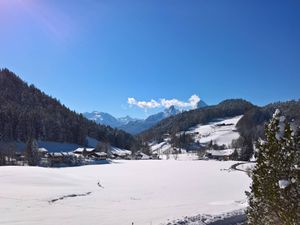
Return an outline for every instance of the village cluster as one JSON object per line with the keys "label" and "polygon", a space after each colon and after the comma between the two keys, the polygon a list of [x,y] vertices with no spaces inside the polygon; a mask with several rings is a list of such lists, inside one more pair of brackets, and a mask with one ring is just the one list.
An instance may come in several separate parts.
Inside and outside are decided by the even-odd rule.
{"label": "village cluster", "polygon": [[107,163],[109,159],[130,160],[140,160],[159,159],[159,156],[155,153],[150,156],[143,153],[139,151],[134,153],[128,150],[124,150],[114,147],[113,147],[107,152],[100,152],[95,148],[86,148],[82,147],[70,152],[48,152],[48,150],[44,148],[38,148],[38,154],[40,159],[39,166],[51,167],[74,166],[92,164],[96,164]]}
{"label": "village cluster", "polygon": [[[170,154],[168,153],[173,152],[169,149],[163,153],[158,151],[152,152],[152,154],[148,155],[140,151],[133,153],[131,151],[112,147],[106,152],[101,152],[96,149],[98,148],[91,148],[81,147],[72,151],[50,152],[45,148],[37,148],[38,165],[44,167],[55,167],[76,166],[94,164],[104,164],[109,162],[109,160],[117,159],[118,160],[157,160],[165,158],[169,159],[171,155],[172,155],[174,159],[178,159],[178,155],[174,156],[175,154]],[[224,150],[206,150],[199,156],[197,152],[184,152],[187,154],[191,154],[198,155],[198,159],[207,160],[211,159],[218,160],[233,160],[234,149],[228,149]],[[26,160],[24,155],[20,152],[16,152],[14,157],[9,159],[11,165],[26,165]]]}

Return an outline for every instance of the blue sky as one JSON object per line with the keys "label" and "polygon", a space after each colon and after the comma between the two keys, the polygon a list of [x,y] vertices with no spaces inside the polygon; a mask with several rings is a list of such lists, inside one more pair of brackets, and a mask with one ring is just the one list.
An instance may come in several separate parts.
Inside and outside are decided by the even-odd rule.
{"label": "blue sky", "polygon": [[256,104],[261,105],[275,101],[300,98],[300,0],[221,0],[217,1],[213,0],[97,0],[0,0],[0,67],[5,67],[13,71],[26,81],[34,84],[48,94],[57,98],[67,106],[79,112],[97,110],[111,113],[116,116],[130,115],[134,117],[144,117],[149,114],[162,110],[162,107],[145,110],[134,105],[130,107],[127,101],[130,96],[138,101],[145,101],[165,99],[176,99],[186,102],[194,93],[209,104],[215,104],[227,98],[244,98]]}

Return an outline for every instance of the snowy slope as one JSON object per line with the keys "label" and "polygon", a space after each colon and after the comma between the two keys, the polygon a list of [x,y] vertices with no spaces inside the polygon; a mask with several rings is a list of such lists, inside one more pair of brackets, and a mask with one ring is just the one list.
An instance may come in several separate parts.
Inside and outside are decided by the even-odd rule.
{"label": "snowy slope", "polygon": [[[223,119],[219,119],[206,125],[199,125],[190,129],[186,134],[192,134],[195,142],[199,142],[200,143],[205,144],[211,141],[219,145],[227,145],[227,146],[231,144],[232,140],[239,138],[239,134],[236,129],[236,125],[243,116],[238,116],[231,118]],[[172,153],[172,149],[168,139],[166,139],[162,142],[158,143],[154,142],[149,144],[150,148],[153,153],[164,154],[171,151]],[[181,131],[178,135],[182,133]]]}
{"label": "snowy slope", "polygon": [[195,127],[190,129],[187,133],[194,134],[195,136],[195,141],[199,141],[201,143],[207,143],[211,141],[211,140],[215,143],[219,145],[223,145],[223,144],[227,145],[231,144],[232,140],[239,138],[239,134],[236,129],[236,125],[238,122],[242,117],[243,116],[237,116],[232,118],[226,119],[219,119],[218,121],[210,123],[207,125],[199,125]]}
{"label": "snowy slope", "polygon": [[152,153],[156,153],[160,155],[160,154],[164,154],[171,150],[171,146],[168,142],[164,141],[165,142],[158,143],[154,143],[150,144],[150,149]]}
{"label": "snowy slope", "polygon": [[[72,225],[80,225],[84,224],[95,225],[131,225],[133,221],[135,225],[156,225],[185,216],[194,216],[200,214],[217,214],[244,208],[246,197],[244,193],[248,188],[250,180],[244,172],[237,171],[229,172],[223,169],[229,168],[235,162],[199,161],[152,160],[148,161],[115,161],[111,164],[64,168],[14,167],[0,167],[0,182],[1,186],[0,193],[0,225],[51,225],[55,224]],[[51,203],[51,200],[62,199]],[[76,196],[70,194],[76,194],[81,196]]]}

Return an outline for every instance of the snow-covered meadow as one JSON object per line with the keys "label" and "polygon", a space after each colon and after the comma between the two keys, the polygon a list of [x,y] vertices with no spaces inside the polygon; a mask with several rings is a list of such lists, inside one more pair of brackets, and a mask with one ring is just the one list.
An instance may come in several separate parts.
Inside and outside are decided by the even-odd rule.
{"label": "snow-covered meadow", "polygon": [[[225,145],[227,147],[231,147],[232,141],[238,139],[240,136],[237,130],[236,126],[239,121],[244,115],[239,115],[241,116],[237,116],[230,118],[220,118],[215,120],[215,121],[208,124],[200,124],[196,126],[191,128],[187,131],[185,133],[193,136],[194,141],[205,145],[211,141],[215,144],[221,145]],[[172,152],[172,147],[170,143],[170,138],[168,137],[163,141],[159,143],[155,142],[150,143],[150,148],[152,152],[161,155],[165,154],[168,152]],[[178,135],[183,133],[183,132],[179,132]]]}
{"label": "snow-covered meadow", "polygon": [[250,179],[244,172],[228,170],[235,162],[205,161],[154,160],[142,161],[114,161],[110,164],[65,168],[15,167],[0,167],[0,225],[7,225],[46,225],[61,224],[80,225],[84,224],[95,225],[131,225],[133,221],[135,225],[151,225],[160,224],[187,216],[193,216],[201,214],[220,214],[244,208],[246,204],[246,197],[244,193],[249,187]]}
{"label": "snow-covered meadow", "polygon": [[[213,141],[217,144],[220,145],[230,145],[232,141],[233,140],[239,138],[239,134],[236,129],[237,122],[244,116],[242,115],[234,117],[225,119],[220,119],[214,122],[212,122],[206,125],[201,125],[201,124],[195,127],[190,129],[191,130],[186,133],[195,134],[195,141],[199,141],[201,143],[207,143],[212,140]],[[224,126],[219,126],[222,125]]]}

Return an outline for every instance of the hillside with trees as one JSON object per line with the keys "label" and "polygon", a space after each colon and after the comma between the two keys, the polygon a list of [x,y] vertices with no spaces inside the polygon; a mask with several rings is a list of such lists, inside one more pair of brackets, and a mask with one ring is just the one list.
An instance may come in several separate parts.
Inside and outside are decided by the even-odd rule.
{"label": "hillside with trees", "polygon": [[0,72],[0,141],[5,142],[18,141],[26,143],[30,139],[49,141],[75,143],[81,145],[86,145],[86,137],[88,136],[96,139],[100,141],[108,142],[117,147],[129,149],[137,145],[136,139],[126,132],[106,126],[100,125],[88,120],[81,115],[71,110],[62,104],[58,100],[47,95],[33,85],[29,85],[12,72],[3,68]]}
{"label": "hillside with trees", "polygon": [[[150,129],[140,134],[138,137],[145,141],[154,141],[159,143],[163,141],[163,137],[167,134],[173,137],[177,136],[175,134],[180,132],[187,131],[191,128],[200,124],[207,124],[218,119],[223,118],[232,117],[240,115],[244,115],[239,121],[236,126],[240,136],[238,139],[233,142],[231,147],[241,149],[239,160],[249,160],[253,154],[254,150],[253,145],[261,136],[262,139],[265,135],[264,130],[264,126],[267,121],[269,121],[276,109],[280,109],[287,118],[287,121],[291,122],[295,126],[299,125],[300,117],[300,100],[296,101],[280,102],[267,105],[263,107],[256,106],[242,99],[232,99],[230,100],[225,100],[217,105],[185,112],[166,119],[162,121],[157,125]],[[186,145],[193,144],[185,141],[184,144]],[[193,142],[192,138],[188,139]]]}
{"label": "hillside with trees", "polygon": [[184,112],[175,116],[170,117],[162,121],[158,124],[152,128],[140,134],[139,137],[146,141],[156,140],[159,141],[163,135],[167,133],[171,134],[186,130],[199,124],[206,124],[216,119],[221,118],[232,117],[244,114],[251,109],[253,109],[255,106],[251,104],[251,103],[241,99],[234,99],[232,100],[226,100],[217,105],[193,110]]}
{"label": "hillside with trees", "polygon": [[242,136],[246,137],[251,135],[253,139],[257,139],[264,136],[264,124],[271,119],[274,112],[278,109],[286,116],[288,121],[294,122],[296,127],[299,123],[300,119],[300,100],[294,101],[280,102],[269,104],[263,107],[255,107],[245,113],[241,120],[237,124],[239,130]]}

